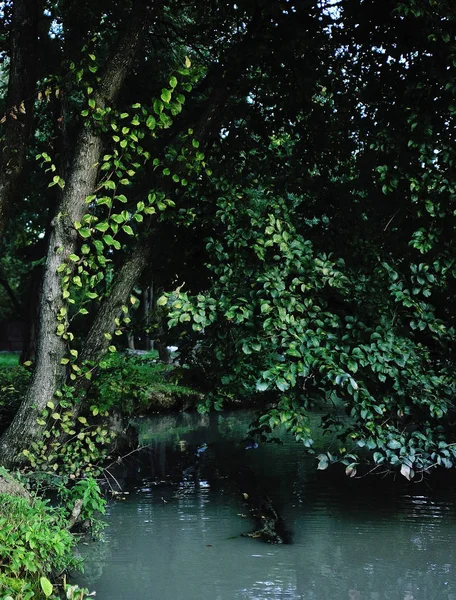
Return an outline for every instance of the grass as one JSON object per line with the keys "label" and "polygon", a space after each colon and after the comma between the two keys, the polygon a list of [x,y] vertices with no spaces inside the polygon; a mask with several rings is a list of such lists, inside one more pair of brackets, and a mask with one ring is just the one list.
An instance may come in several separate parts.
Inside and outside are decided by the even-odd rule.
{"label": "grass", "polygon": [[19,362],[19,353],[9,352],[0,352],[0,369],[5,368],[9,368],[13,367],[18,366]]}

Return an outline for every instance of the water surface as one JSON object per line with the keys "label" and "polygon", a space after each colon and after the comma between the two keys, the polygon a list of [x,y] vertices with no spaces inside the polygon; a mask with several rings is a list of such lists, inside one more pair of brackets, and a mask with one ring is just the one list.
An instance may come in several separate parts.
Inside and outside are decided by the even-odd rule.
{"label": "water surface", "polygon": [[[286,436],[282,445],[268,444],[247,452],[239,441],[245,436],[249,415],[238,413],[207,416],[194,415],[161,416],[140,422],[139,429],[141,443],[151,443],[151,450],[144,461],[129,456],[126,470],[115,477],[131,491],[108,509],[105,540],[81,549],[86,558],[85,577],[78,581],[96,591],[100,600],[456,600],[456,579],[453,542],[456,534],[455,485],[449,482],[431,487],[376,477],[354,479],[315,471],[315,460]],[[241,491],[217,465],[231,461],[248,463],[262,487],[275,503],[291,533],[290,545],[271,545],[239,535],[253,529]],[[194,452],[205,441],[210,446],[201,458],[202,468],[196,485],[191,476],[178,484],[175,475],[194,463]]]}

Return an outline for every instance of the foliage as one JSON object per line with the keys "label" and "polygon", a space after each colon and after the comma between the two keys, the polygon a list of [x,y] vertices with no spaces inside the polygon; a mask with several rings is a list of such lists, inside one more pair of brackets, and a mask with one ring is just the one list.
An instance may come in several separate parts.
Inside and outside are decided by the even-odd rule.
{"label": "foliage", "polygon": [[[248,398],[259,392],[284,393],[276,406],[264,413],[256,424],[256,431],[265,434],[282,423],[309,448],[313,443],[305,409],[314,406],[334,406],[324,420],[325,428],[338,432],[341,442],[339,456],[320,455],[319,469],[339,459],[347,466],[347,473],[354,476],[357,464],[364,459],[358,455],[358,447],[372,451],[375,464],[399,468],[408,479],[436,465],[453,466],[456,449],[448,440],[444,427],[454,396],[454,368],[434,358],[422,340],[406,336],[396,307],[397,299],[394,283],[398,277],[387,264],[378,264],[370,277],[360,277],[341,260],[315,250],[312,243],[297,232],[293,225],[293,213],[300,207],[296,200],[276,198],[270,193],[255,190],[237,194],[236,199],[219,197],[217,218],[220,228],[217,239],[209,239],[208,246],[212,259],[209,267],[214,275],[209,293],[191,296],[180,290],[158,301],[169,306],[169,327],[189,323],[194,332],[205,332],[200,341],[200,359],[213,366],[215,357],[219,367],[212,371],[216,390],[215,407],[219,408],[227,397]],[[444,326],[430,311],[426,325],[438,338],[447,333]],[[337,416],[337,406],[345,408],[345,418]],[[420,277],[421,285],[430,285],[433,281]],[[207,409],[213,401],[210,397],[202,408]]]}
{"label": "foliage", "polygon": [[[113,373],[109,363],[130,324],[130,308],[139,305],[134,294],[115,299],[116,279],[138,254],[149,264],[149,280],[159,272],[160,287],[177,288],[157,302],[169,311],[169,324],[189,347],[188,364],[197,362],[214,394],[202,408],[221,407],[226,399],[249,402],[254,396],[265,406],[255,428],[264,435],[282,422],[309,448],[313,444],[306,411],[313,406],[325,406],[325,427],[340,436],[339,453],[320,455],[320,469],[340,459],[353,477],[360,462],[398,469],[409,479],[437,464],[448,468],[454,465],[453,434],[455,315],[451,308],[456,286],[454,186],[454,37],[455,11],[448,1],[344,0],[334,3],[214,2],[208,10],[198,2],[157,7],[146,33],[150,41],[137,56],[119,96],[106,94],[106,77],[132,3],[93,3],[84,14],[59,1],[48,7],[35,106],[37,126],[31,146],[41,168],[32,162],[13,230],[26,230],[21,247],[39,245],[39,240],[49,238],[44,281],[57,277],[61,292],[54,305],[42,302],[42,319],[55,330],[41,340],[57,348],[48,394],[27,401],[39,405],[39,434],[27,452],[32,466],[78,477],[95,472],[110,439],[101,420],[107,416],[98,399],[90,406],[84,398],[101,362],[108,367],[91,386],[94,397],[105,395],[108,403],[125,402],[123,376],[141,405],[143,373],[138,364]],[[77,199],[69,203],[81,139],[99,144],[100,152],[77,182],[94,181],[79,197],[83,206],[69,217]],[[18,239],[9,237],[6,249],[12,265],[20,256]],[[92,332],[111,300],[117,315]],[[16,292],[26,287],[5,267]],[[5,114],[4,123],[20,114],[20,106]],[[143,3],[137,2],[129,15],[133,17]],[[43,218],[43,198],[49,213]]]}
{"label": "foliage", "polygon": [[105,523],[100,519],[100,515],[104,515],[106,511],[106,501],[103,496],[97,481],[91,476],[78,480],[72,487],[65,479],[60,479],[56,487],[59,500],[69,517],[75,505],[76,501],[81,500],[81,511],[78,518],[78,522],[86,522],[91,529],[92,535],[96,537],[100,534],[101,530],[105,527]]}
{"label": "foliage", "polygon": [[52,400],[48,402],[38,421],[39,425],[49,424],[43,434],[42,438],[33,442],[29,448],[23,450],[23,455],[27,460],[28,468],[34,471],[54,472],[73,480],[85,476],[98,476],[102,471],[102,464],[108,455],[115,435],[109,428],[105,420],[108,415],[107,411],[100,411],[98,407],[93,404],[86,412],[87,416],[78,413],[74,408],[73,390],[71,386],[65,386],[62,391],[57,390],[56,394],[60,401],[57,407]]}
{"label": "foliage", "polygon": [[17,366],[19,361],[19,357],[18,354],[11,352],[0,352],[0,367],[2,370],[5,368],[13,367]]}
{"label": "foliage", "polygon": [[62,511],[51,507],[47,502],[36,498],[30,502],[26,499],[1,494],[0,499],[1,514],[0,519],[0,563],[1,567],[0,590],[2,597],[11,596],[19,600],[42,597],[40,579],[45,582],[52,573],[61,573],[64,569],[77,566],[71,554],[75,542],[72,535],[66,530]]}
{"label": "foliage", "polygon": [[0,369],[0,420],[2,424],[1,430],[11,421],[25,394],[30,378],[30,372],[24,366],[12,366],[17,365],[17,357],[14,357],[16,360],[4,361],[4,367]]}
{"label": "foliage", "polygon": [[150,353],[142,355],[114,353],[106,357],[100,364],[100,372],[89,391],[89,400],[102,410],[112,410],[128,415],[146,413],[155,394],[168,394],[177,397],[195,396],[196,392],[192,389],[179,384],[182,373],[175,365],[169,365],[157,362],[157,353]]}

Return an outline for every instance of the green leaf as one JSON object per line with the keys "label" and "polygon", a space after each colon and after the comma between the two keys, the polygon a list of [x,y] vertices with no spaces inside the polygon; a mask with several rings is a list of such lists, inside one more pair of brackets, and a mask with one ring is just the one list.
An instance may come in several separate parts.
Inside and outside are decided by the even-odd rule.
{"label": "green leaf", "polygon": [[289,389],[290,385],[285,379],[278,379],[276,382],[276,384],[277,388],[281,391],[285,391]]}
{"label": "green leaf", "polygon": [[114,239],[111,235],[107,234],[103,236],[103,241],[108,245],[114,246]]}
{"label": "green leaf", "polygon": [[168,103],[170,102],[172,93],[171,90],[170,90],[163,88],[162,90],[161,99],[164,101],[162,102]]}
{"label": "green leaf", "polygon": [[46,598],[50,597],[53,592],[53,586],[51,582],[46,577],[42,576],[40,579],[40,585],[43,592]]}
{"label": "green leaf", "polygon": [[178,82],[176,77],[174,76],[172,76],[169,81],[170,86],[174,89],[177,85]]}
{"label": "green leaf", "polygon": [[156,99],[154,102],[154,111],[156,114],[160,114],[163,110],[164,106],[161,100]]}
{"label": "green leaf", "polygon": [[91,234],[90,229],[86,228],[80,228],[78,231],[79,235],[83,238],[86,239],[91,236]]}
{"label": "green leaf", "polygon": [[134,235],[133,229],[128,225],[123,225],[122,228],[128,235]]}
{"label": "green leaf", "polygon": [[154,117],[151,115],[149,115],[146,122],[146,126],[151,130],[155,129],[156,125],[156,121]]}
{"label": "green leaf", "polygon": [[108,230],[109,226],[107,222],[102,222],[96,225],[95,224],[95,229],[99,231],[104,233],[105,232]]}

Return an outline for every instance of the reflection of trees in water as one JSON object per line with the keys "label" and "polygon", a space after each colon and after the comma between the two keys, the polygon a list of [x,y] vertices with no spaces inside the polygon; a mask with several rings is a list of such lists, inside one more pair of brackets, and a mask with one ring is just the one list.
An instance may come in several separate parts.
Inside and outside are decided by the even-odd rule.
{"label": "reflection of trees in water", "polygon": [[84,569],[83,573],[76,573],[72,574],[77,578],[79,585],[89,586],[96,582],[102,575],[105,567],[112,557],[112,548],[111,544],[107,544],[102,537],[101,539],[94,541],[87,545],[83,543],[79,544],[74,553],[77,559],[82,559]]}
{"label": "reflection of trees in water", "polygon": [[[349,522],[344,523],[327,515],[321,519],[318,528],[309,526],[307,534],[308,538],[294,555],[294,567],[296,574],[296,598],[304,600],[389,600],[393,599],[408,600],[441,600],[456,599],[456,589],[454,585],[456,574],[451,562],[451,548],[443,544],[440,536],[427,545],[428,551],[424,552],[413,546],[414,531],[410,523],[398,523],[393,521],[378,528],[375,522],[365,523],[364,530]],[[432,541],[432,528],[422,534]],[[429,562],[430,558],[443,560],[438,566]]]}

